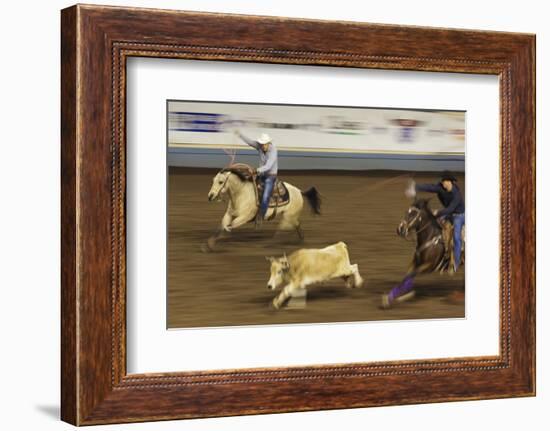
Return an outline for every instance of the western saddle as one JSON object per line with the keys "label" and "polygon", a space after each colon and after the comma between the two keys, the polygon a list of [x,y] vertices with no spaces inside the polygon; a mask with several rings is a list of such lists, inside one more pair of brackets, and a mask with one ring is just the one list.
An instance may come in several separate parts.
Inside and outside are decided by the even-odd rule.
{"label": "western saddle", "polygon": [[[262,193],[263,195],[263,182],[258,180],[255,170],[249,165],[242,163],[236,163],[238,164],[233,164],[223,169],[222,172],[231,172],[238,176],[243,181],[249,181],[254,182],[256,194],[256,203],[259,209]],[[289,192],[284,182],[277,179],[274,186],[270,199],[269,206],[271,208],[276,208],[287,205],[289,202]]]}

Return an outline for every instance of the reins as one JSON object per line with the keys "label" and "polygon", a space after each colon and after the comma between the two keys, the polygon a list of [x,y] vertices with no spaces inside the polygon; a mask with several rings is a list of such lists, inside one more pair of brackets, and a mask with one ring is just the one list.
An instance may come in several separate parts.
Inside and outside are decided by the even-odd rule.
{"label": "reins", "polygon": [[[407,233],[404,238],[408,241],[412,241],[409,238],[409,232],[411,228],[417,221],[422,222],[421,210],[417,208],[411,207],[418,212],[417,213],[413,220],[406,224]],[[441,233],[431,239],[420,247],[420,251],[422,251],[433,244],[430,243],[436,238],[441,238]],[[428,221],[426,224],[419,229],[415,230],[417,235],[425,230],[431,225]],[[430,244],[427,247],[426,244]],[[438,241],[434,242],[437,243]]]}
{"label": "reins", "polygon": [[229,172],[229,173],[226,177],[223,184],[220,189],[218,193],[218,196],[220,196],[226,193],[226,192],[225,188],[230,176],[231,172]]}
{"label": "reins", "polygon": [[[407,232],[404,238],[408,241],[412,241],[409,238],[409,230],[410,232],[412,226],[416,223],[417,219],[419,221],[423,220],[421,218],[421,213],[420,209],[414,207],[410,208],[416,210],[417,213],[413,220],[406,224],[406,230]],[[425,226],[420,229],[415,230],[417,235],[419,233],[426,229],[429,225],[429,223],[428,222]]]}

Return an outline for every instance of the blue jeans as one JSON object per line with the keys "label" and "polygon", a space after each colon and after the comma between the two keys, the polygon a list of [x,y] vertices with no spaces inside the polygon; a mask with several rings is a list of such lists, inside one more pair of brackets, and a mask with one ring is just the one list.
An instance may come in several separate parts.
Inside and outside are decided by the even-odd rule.
{"label": "blue jeans", "polygon": [[269,206],[269,203],[276,179],[276,175],[266,175],[261,177],[264,186],[263,191],[260,208],[260,214],[262,218],[264,218]]}
{"label": "blue jeans", "polygon": [[454,251],[455,269],[457,270],[459,266],[461,261],[462,241],[462,228],[465,223],[465,216],[464,212],[459,214],[453,214],[453,229]]}

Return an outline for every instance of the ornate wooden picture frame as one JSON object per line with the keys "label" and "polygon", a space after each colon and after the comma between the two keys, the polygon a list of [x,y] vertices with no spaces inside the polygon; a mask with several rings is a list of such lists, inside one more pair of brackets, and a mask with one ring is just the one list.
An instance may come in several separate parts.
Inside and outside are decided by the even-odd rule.
{"label": "ornate wooden picture frame", "polygon": [[[62,235],[61,416],[64,421],[77,425],[329,409],[525,396],[535,395],[535,35],[340,22],[78,5],[62,11],[61,45],[62,51],[62,152]],[[453,72],[498,75],[500,84],[501,215],[500,224],[500,355],[494,356],[274,368],[144,374],[126,373],[126,234],[125,230],[126,154],[126,59],[134,56],[185,59],[334,66],[379,69]]]}

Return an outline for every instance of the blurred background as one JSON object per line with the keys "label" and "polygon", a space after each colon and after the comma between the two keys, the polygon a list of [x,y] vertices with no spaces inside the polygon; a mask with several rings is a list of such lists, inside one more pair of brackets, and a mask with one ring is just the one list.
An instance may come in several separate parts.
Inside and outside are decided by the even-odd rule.
{"label": "blurred background", "polygon": [[434,171],[451,170],[457,172],[464,172],[465,134],[465,111],[436,111],[320,106],[311,106],[168,101],[168,165],[184,167],[210,167],[221,168],[228,163],[227,152],[237,152],[237,162],[257,164],[257,153],[233,134],[233,130],[238,129],[250,138],[255,139],[262,133],[269,133],[279,151],[279,169],[321,169],[362,170],[380,169],[418,171]]}

